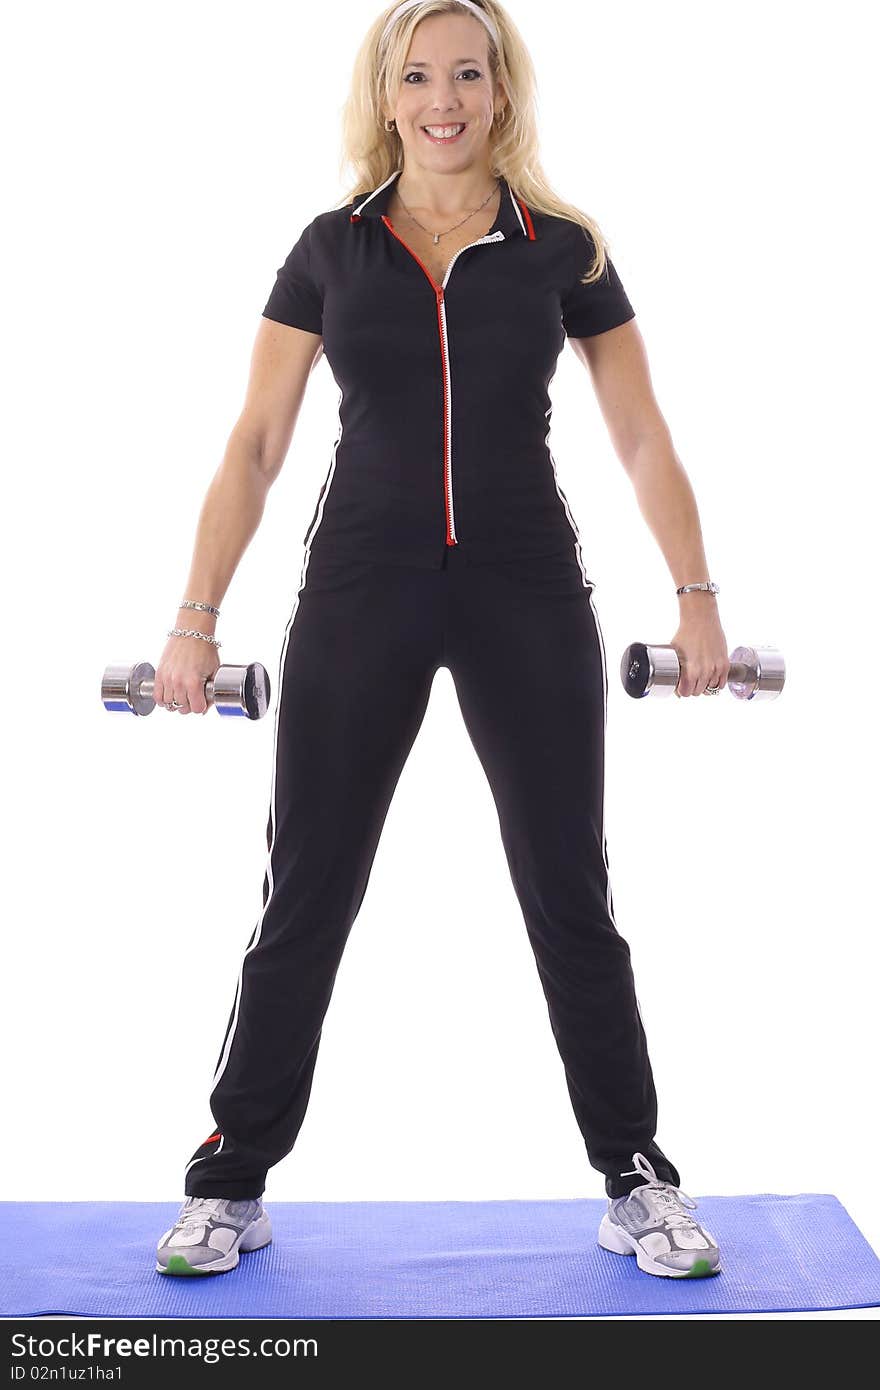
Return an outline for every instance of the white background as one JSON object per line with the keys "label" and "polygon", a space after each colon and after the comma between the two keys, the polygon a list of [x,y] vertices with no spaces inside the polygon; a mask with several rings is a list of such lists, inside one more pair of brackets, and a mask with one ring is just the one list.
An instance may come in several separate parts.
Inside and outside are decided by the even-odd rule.
{"label": "white background", "polygon": [[[553,454],[581,536],[608,657],[606,827],[618,928],[629,942],[660,1102],[658,1137],[690,1194],[834,1192],[879,1249],[874,1155],[877,1147],[876,638],[876,247],[868,6],[791,3],[573,5],[513,0],[509,10],[536,62],[543,166],[558,193],[596,216],[637,313],[659,402],[695,491],[728,645],[769,643],[784,651],[789,681],[777,702],[627,699],[617,669],[628,642],[670,642],[680,617],[672,579],[611,446],[584,368],[566,345],[553,384]],[[275,273],[305,223],[343,198],[338,125],[355,50],[375,7],[177,3],[37,5],[15,15],[6,107],[3,352],[5,361],[3,582],[6,669],[3,1082],[6,1135],[0,1154],[3,1200],[183,1200],[183,1167],[213,1126],[207,1100],[244,950],[261,908],[278,664],[302,564],[302,543],[335,440],[337,388],[325,360],[313,375],[286,465],[226,596],[218,629],[226,662],[263,661],[274,686],[264,721],[107,714],[99,696],[106,663],[158,660],[186,583],[199,508],[242,405],[252,344]],[[588,1165],[501,844],[494,805],[444,667],[394,798],[326,1019],[309,1110],[294,1151],[269,1174],[266,1201],[602,1197],[603,1177]]]}

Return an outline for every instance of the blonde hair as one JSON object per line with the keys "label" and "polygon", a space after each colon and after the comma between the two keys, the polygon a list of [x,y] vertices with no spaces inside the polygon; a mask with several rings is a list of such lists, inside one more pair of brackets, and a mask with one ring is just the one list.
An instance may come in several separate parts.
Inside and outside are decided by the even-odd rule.
{"label": "blonde hair", "polygon": [[[502,82],[508,98],[501,123],[491,125],[490,160],[493,175],[505,177],[512,191],[530,210],[576,222],[589,234],[596,257],[580,283],[587,285],[599,278],[605,270],[607,242],[595,221],[575,206],[560,199],[547,182],[538,157],[535,74],[530,54],[518,30],[497,0],[473,0],[494,24],[500,38],[500,51],[483,24],[493,85]],[[471,9],[452,0],[426,0],[402,16],[380,49],[380,40],[386,24],[398,3],[388,6],[369,28],[355,57],[349,94],[343,109],[341,173],[353,167],[357,181],[338,207],[344,206],[387,181],[401,165],[401,143],[397,130],[387,131],[382,113],[383,103],[394,107],[414,29],[428,15],[450,13],[473,16]]]}

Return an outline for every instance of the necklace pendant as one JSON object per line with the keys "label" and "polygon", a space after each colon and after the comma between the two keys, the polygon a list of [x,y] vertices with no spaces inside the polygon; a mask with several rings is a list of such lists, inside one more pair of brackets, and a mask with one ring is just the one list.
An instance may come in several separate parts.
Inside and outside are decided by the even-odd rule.
{"label": "necklace pendant", "polygon": [[434,234],[433,240],[433,244],[436,245],[439,243],[439,234]]}

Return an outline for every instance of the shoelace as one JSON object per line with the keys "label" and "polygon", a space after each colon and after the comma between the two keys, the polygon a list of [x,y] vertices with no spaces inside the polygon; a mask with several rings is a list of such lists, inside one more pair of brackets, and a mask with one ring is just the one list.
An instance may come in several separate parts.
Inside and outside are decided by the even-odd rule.
{"label": "shoelace", "polygon": [[184,1202],[176,1225],[184,1225],[193,1223],[204,1224],[207,1214],[213,1215],[217,1213],[221,1199],[201,1199],[201,1204],[189,1206]]}
{"label": "shoelace", "polygon": [[641,1197],[645,1197],[653,1207],[656,1215],[670,1227],[687,1225],[696,1226],[695,1220],[678,1207],[689,1207],[696,1210],[697,1202],[681,1189],[670,1182],[659,1179],[653,1167],[642,1153],[634,1153],[633,1158],[636,1168],[621,1173],[621,1176],[635,1175],[645,1177],[645,1182],[633,1190]]}

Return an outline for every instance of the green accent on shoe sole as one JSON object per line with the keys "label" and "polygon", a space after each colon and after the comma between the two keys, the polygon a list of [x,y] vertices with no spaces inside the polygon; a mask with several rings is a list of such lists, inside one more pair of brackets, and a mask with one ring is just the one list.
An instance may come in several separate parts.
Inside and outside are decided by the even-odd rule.
{"label": "green accent on shoe sole", "polygon": [[683,1277],[704,1277],[714,1272],[706,1259],[697,1259],[690,1269]]}
{"label": "green accent on shoe sole", "polygon": [[191,1266],[183,1255],[175,1255],[170,1256],[165,1271],[166,1273],[181,1276],[195,1276],[207,1274],[209,1271],[202,1270],[196,1267]]}

